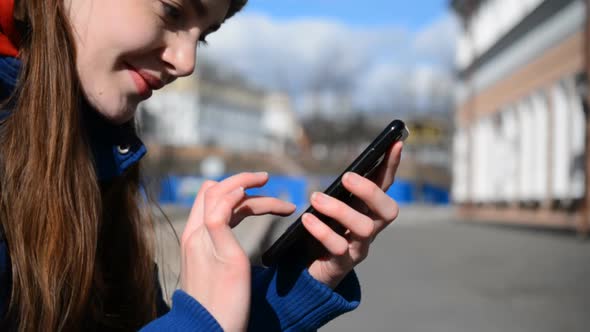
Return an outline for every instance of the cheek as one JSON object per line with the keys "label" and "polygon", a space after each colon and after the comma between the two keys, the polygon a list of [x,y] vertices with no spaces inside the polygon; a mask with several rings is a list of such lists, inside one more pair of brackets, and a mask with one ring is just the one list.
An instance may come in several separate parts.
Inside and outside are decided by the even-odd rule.
{"label": "cheek", "polygon": [[115,58],[128,54],[140,54],[156,46],[163,32],[159,19],[154,10],[154,5],[152,1],[142,0],[103,0],[97,1],[91,0],[85,3],[92,3],[92,5],[83,6],[72,19],[72,26],[81,65],[95,65],[101,67],[103,63],[113,62]]}
{"label": "cheek", "polygon": [[132,26],[116,24],[97,30],[91,31],[85,36],[87,40],[81,40],[77,46],[77,69],[83,88],[89,99],[108,98],[117,98],[117,92],[125,94],[128,81],[123,63],[138,59],[155,56],[154,49],[158,47],[159,33],[154,29],[141,28],[141,24]]}
{"label": "cheek", "polygon": [[[159,18],[156,14],[151,5],[144,5],[140,6],[129,6],[125,9],[121,9],[112,13],[107,22],[103,22],[98,28],[97,34],[102,34],[99,38],[103,39],[109,43],[108,47],[119,52],[134,53],[140,53],[148,50],[156,46],[161,38],[162,40],[163,30]],[[151,1],[140,0],[143,3],[151,4]]]}
{"label": "cheek", "polygon": [[153,57],[162,37],[163,31],[159,19],[151,7],[151,1],[143,0],[103,0],[94,2],[93,15],[85,15],[84,7],[79,11],[80,15],[71,18],[77,55],[76,62],[77,71],[82,85],[82,89],[88,100],[99,112],[112,119],[123,116],[136,106],[137,102],[133,83],[123,66],[124,61]]}

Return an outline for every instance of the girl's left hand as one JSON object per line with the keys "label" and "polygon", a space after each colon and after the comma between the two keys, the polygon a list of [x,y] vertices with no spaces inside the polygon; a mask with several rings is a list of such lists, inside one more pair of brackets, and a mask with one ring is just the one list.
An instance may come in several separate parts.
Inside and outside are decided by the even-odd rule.
{"label": "girl's left hand", "polygon": [[397,203],[385,193],[393,182],[400,161],[403,142],[398,142],[392,146],[376,174],[371,179],[367,179],[357,174],[348,173],[343,176],[342,183],[346,189],[359,199],[359,204],[349,206],[339,200],[318,192],[312,195],[311,204],[319,212],[334,219],[344,226],[347,230],[344,236],[338,234],[312,214],[306,213],[302,219],[304,226],[316,239],[322,243],[329,253],[327,257],[323,257],[312,262],[309,268],[309,273],[316,279],[332,288],[336,287],[353,268],[367,257],[370,245],[374,238],[398,216],[399,210]]}

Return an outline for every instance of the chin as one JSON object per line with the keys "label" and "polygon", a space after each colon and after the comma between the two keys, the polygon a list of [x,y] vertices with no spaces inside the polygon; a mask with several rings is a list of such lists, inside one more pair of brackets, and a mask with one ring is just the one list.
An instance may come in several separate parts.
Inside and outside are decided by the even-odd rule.
{"label": "chin", "polygon": [[89,102],[92,108],[104,118],[109,122],[116,125],[120,125],[125,123],[129,121],[134,117],[139,101],[128,100],[124,103],[116,103],[110,104],[106,103],[102,103],[95,99]]}
{"label": "chin", "polygon": [[98,111],[106,120],[116,125],[120,125],[125,123],[131,120],[135,114],[136,105],[135,107],[130,107],[125,109],[109,110],[106,111],[102,110]]}

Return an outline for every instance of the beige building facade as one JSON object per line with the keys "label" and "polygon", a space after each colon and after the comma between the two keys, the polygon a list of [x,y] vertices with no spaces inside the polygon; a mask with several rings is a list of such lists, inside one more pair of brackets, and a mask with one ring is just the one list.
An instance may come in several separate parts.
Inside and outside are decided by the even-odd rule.
{"label": "beige building facade", "polygon": [[588,192],[588,82],[589,50],[588,0],[536,0],[518,1],[496,0],[457,0],[451,2],[451,6],[461,19],[462,29],[457,51],[457,67],[460,81],[456,94],[456,102],[453,162],[453,198],[465,218],[476,220],[484,220],[576,229],[584,232],[588,232],[590,216]]}

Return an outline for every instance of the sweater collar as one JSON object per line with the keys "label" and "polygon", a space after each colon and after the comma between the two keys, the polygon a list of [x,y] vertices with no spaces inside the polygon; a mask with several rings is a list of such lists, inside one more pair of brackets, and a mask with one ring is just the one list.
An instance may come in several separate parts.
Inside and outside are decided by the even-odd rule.
{"label": "sweater collar", "polygon": [[5,55],[15,57],[18,55],[18,43],[19,39],[15,27],[13,15],[14,7],[14,0],[2,0],[0,3],[0,55]]}
{"label": "sweater collar", "polygon": [[[130,167],[135,164],[146,154],[147,150],[145,146],[136,134],[135,130],[131,122],[120,125],[114,125],[106,120],[90,106],[85,103],[80,111],[83,112],[84,125],[87,129],[95,166],[99,180],[103,181],[108,180],[121,175]],[[0,56],[0,100],[4,100],[11,94],[15,87],[17,80],[20,67],[20,61],[13,57],[4,57]],[[0,115],[0,119],[9,116],[9,112],[3,110]]]}

